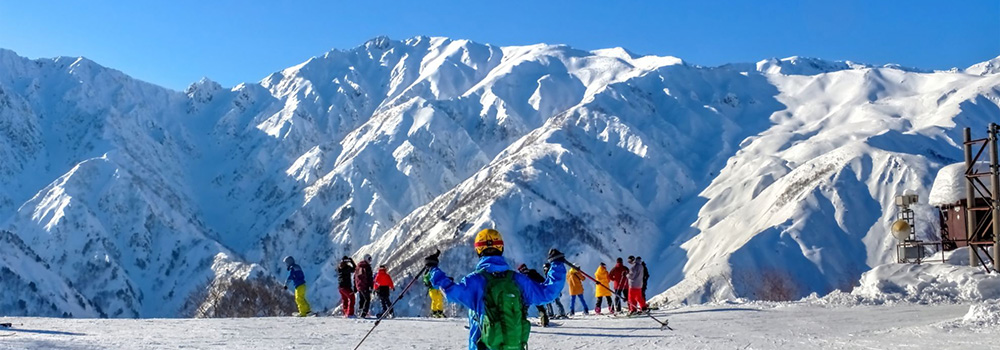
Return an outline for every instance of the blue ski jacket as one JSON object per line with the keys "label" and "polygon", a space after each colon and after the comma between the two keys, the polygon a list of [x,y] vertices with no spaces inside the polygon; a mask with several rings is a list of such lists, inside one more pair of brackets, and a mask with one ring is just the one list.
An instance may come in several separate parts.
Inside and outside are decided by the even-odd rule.
{"label": "blue ski jacket", "polygon": [[[429,270],[430,280],[433,287],[443,290],[449,302],[457,303],[469,308],[469,350],[476,350],[478,341],[481,336],[479,326],[481,318],[485,311],[485,294],[486,278],[480,275],[480,271],[492,273],[506,271],[511,269],[502,256],[485,256],[477,264],[476,271],[466,276],[460,282],[453,282],[439,267],[434,267]],[[521,291],[523,302],[528,305],[542,305],[552,302],[558,298],[565,284],[566,268],[562,262],[553,262],[544,282],[535,282],[526,275],[518,273],[513,274],[515,283]]]}
{"label": "blue ski jacket", "polygon": [[293,282],[293,287],[297,287],[301,285],[305,284],[305,279],[304,274],[301,268],[298,264],[292,264],[287,267],[289,273],[284,285],[287,285],[289,281]]}

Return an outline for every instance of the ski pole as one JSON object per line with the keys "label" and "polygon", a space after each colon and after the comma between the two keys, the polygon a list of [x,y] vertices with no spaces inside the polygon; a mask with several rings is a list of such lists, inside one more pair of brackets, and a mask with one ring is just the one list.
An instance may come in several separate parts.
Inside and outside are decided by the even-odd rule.
{"label": "ski pole", "polygon": [[567,265],[575,269],[599,286],[609,290],[610,291],[620,298],[627,300],[627,296],[623,297],[615,290],[610,288],[599,281],[595,278],[585,272],[578,266],[574,264],[567,262]]}
{"label": "ski pole", "polygon": [[[582,270],[579,266],[571,263],[567,261],[566,264],[575,269],[599,286],[609,290],[614,291],[613,290]],[[656,322],[660,324],[661,330],[665,329],[674,330],[668,326],[668,321],[661,321],[652,315],[650,311],[646,310],[645,315],[649,317]],[[621,297],[618,293],[614,293],[620,297]],[[627,298],[624,299],[628,300]]]}
{"label": "ski pole", "polygon": [[363,343],[384,318],[387,315],[394,310],[396,303],[400,301],[405,294],[412,286],[416,280],[420,279],[423,274],[429,269],[425,266],[418,272],[416,276],[412,279],[383,313],[378,318],[372,327],[357,345],[353,350],[358,350]]}

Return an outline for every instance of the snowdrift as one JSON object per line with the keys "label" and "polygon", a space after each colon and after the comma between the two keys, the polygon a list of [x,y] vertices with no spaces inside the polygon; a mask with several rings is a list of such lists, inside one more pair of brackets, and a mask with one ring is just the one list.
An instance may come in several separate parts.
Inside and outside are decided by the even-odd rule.
{"label": "snowdrift", "polygon": [[850,294],[869,304],[875,304],[899,302],[930,303],[978,302],[987,300],[1000,299],[1000,275],[985,273],[981,267],[974,267],[943,264],[926,263],[921,265],[907,264],[892,264],[879,266],[863,274],[859,285]]}
{"label": "snowdrift", "polygon": [[931,304],[952,303],[983,303],[990,305],[1000,299],[1000,274],[988,273],[980,266],[968,266],[970,250],[966,246],[953,251],[940,253],[925,260],[924,264],[904,264],[892,263],[878,266],[864,273],[853,290],[846,292],[838,291],[817,299],[816,295],[806,299],[826,303],[841,305],[874,305],[904,303]]}
{"label": "snowdrift", "polygon": [[966,315],[962,318],[961,323],[964,325],[980,328],[995,329],[1000,326],[1000,300],[991,300],[972,305]]}

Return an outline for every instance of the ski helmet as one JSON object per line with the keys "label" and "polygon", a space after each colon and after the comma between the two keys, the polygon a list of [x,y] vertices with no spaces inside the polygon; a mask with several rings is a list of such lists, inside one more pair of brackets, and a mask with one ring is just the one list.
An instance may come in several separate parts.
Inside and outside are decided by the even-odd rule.
{"label": "ski helmet", "polygon": [[478,255],[483,256],[486,251],[490,249],[495,249],[502,255],[504,247],[501,234],[497,231],[493,229],[482,229],[477,235],[474,242],[474,247]]}
{"label": "ski helmet", "polygon": [[372,256],[369,254],[365,254],[364,256],[364,260],[370,263],[372,260]]}
{"label": "ski helmet", "polygon": [[342,262],[347,262],[351,260],[351,258],[350,257],[345,255],[345,256],[342,257]]}
{"label": "ski helmet", "polygon": [[286,256],[283,260],[283,262],[287,265],[291,265],[295,263],[295,261],[293,257],[291,256]]}

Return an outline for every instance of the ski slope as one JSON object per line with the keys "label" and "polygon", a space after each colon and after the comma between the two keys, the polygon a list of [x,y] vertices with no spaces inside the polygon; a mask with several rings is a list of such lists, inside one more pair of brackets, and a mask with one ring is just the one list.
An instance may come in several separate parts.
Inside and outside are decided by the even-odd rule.
{"label": "ski slope", "polygon": [[[547,328],[533,327],[528,347],[536,349],[883,349],[895,348],[918,349],[956,349],[971,344],[982,350],[982,340],[1000,337],[1000,304],[992,304],[992,313],[984,312],[983,304],[951,304],[931,305],[905,304],[890,306],[830,306],[817,302],[793,303],[736,303],[693,306],[656,312],[670,319],[675,331],[659,330],[655,323],[644,318],[614,319],[603,316],[592,316],[561,321],[561,326]],[[0,322],[14,322],[16,330],[0,330],[0,349],[250,349],[352,349],[374,323],[370,320],[351,320],[338,317],[219,319],[96,319],[0,318]],[[360,349],[461,349],[465,347],[467,332],[464,318],[437,319],[399,318],[383,321]],[[991,323],[980,322],[984,317],[966,317],[971,309],[993,318]]]}

